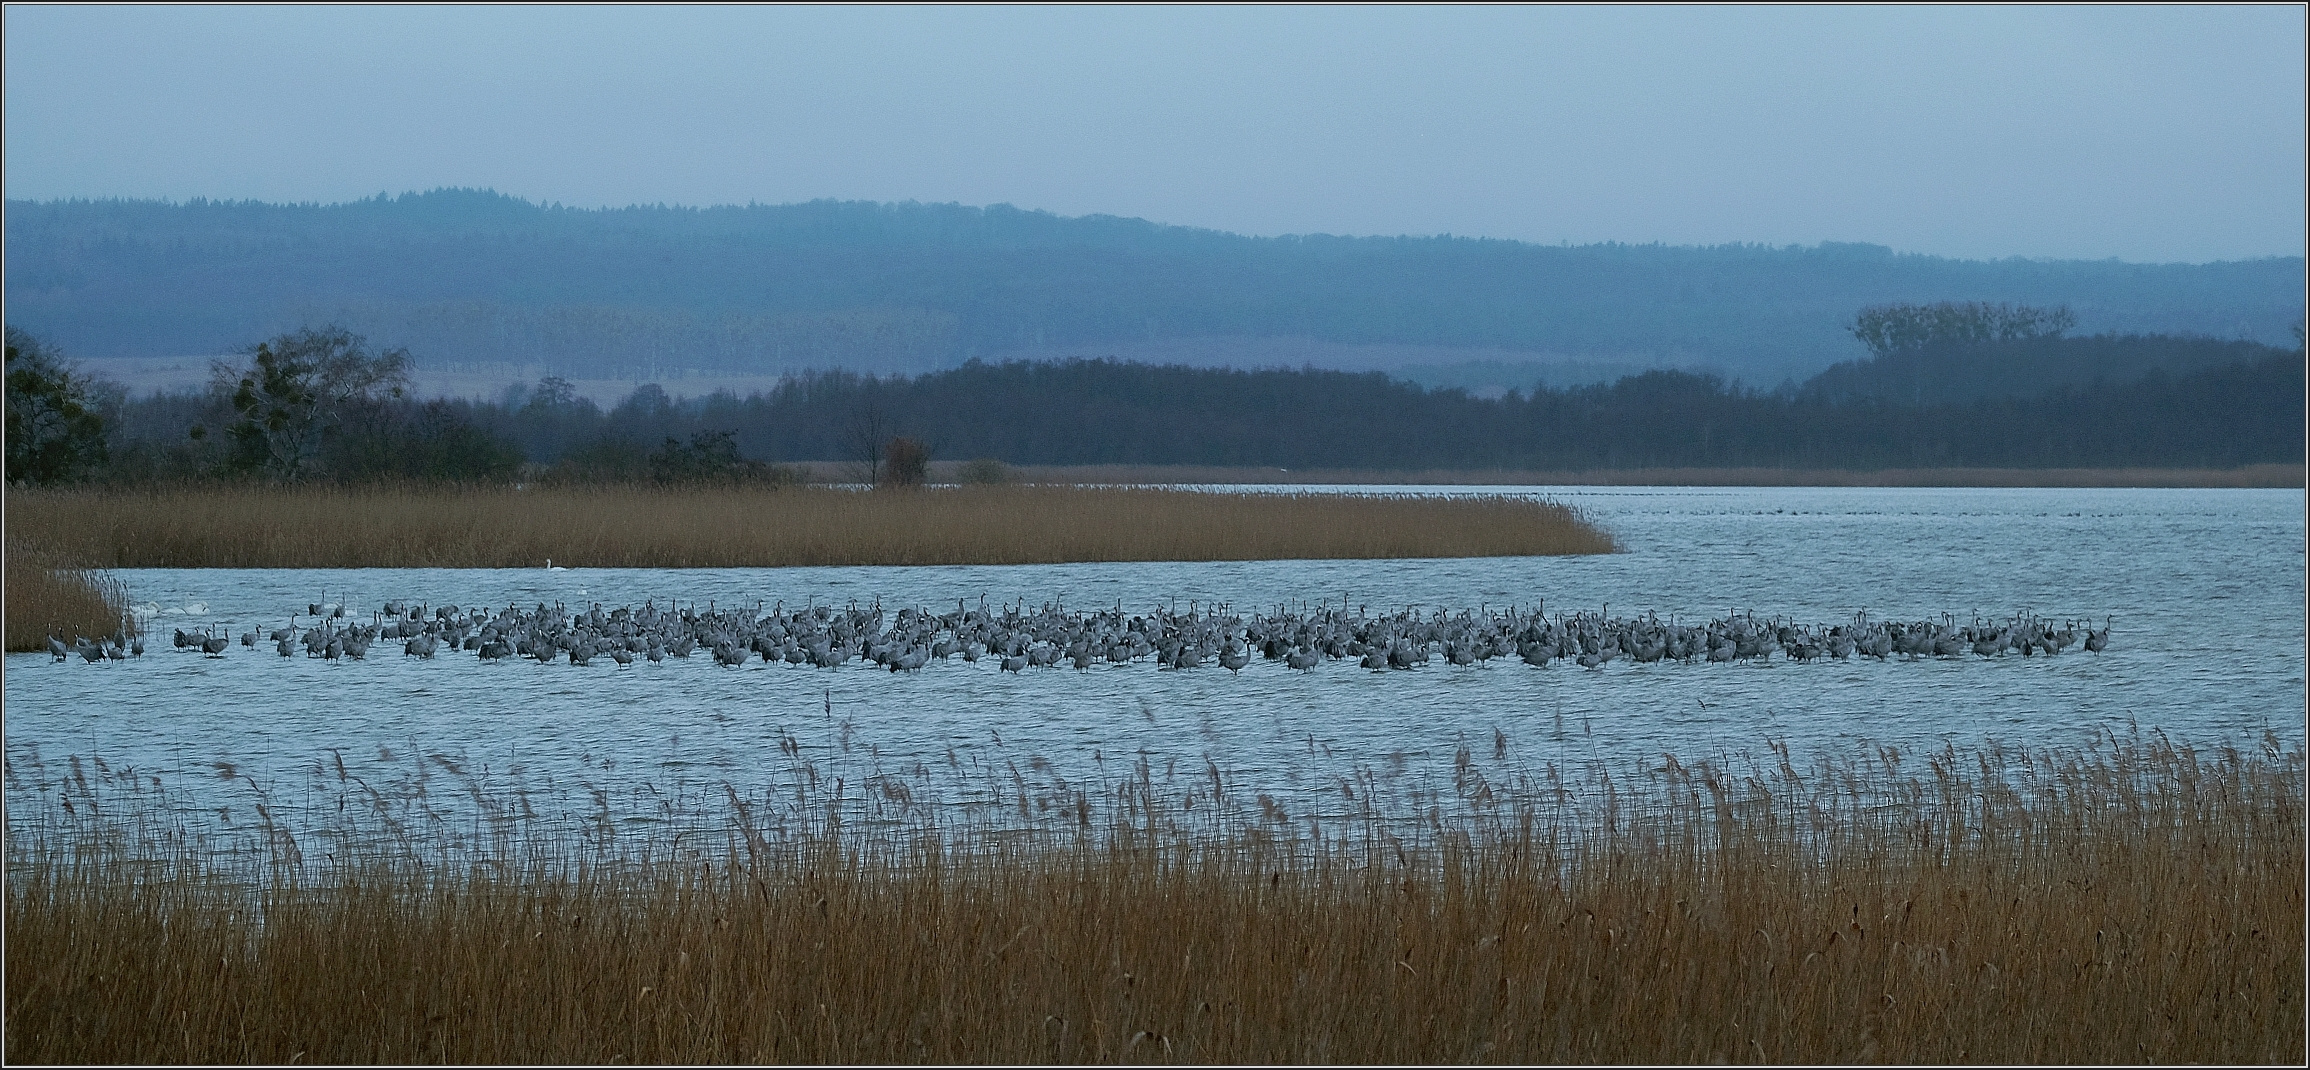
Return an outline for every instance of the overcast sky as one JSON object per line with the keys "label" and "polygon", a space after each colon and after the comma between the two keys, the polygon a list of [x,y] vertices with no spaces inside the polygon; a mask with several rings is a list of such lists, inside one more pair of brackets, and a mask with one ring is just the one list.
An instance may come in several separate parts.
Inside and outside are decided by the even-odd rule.
{"label": "overcast sky", "polygon": [[823,198],[1011,204],[1069,215],[1105,213],[1248,233],[1465,234],[1549,242],[1872,242],[1939,255],[2190,261],[2303,254],[2305,217],[2305,11],[2293,6],[2217,8],[942,8],[6,8],[5,186],[8,198],[135,197],[335,201],[444,186],[473,186],[566,205],[781,203]]}

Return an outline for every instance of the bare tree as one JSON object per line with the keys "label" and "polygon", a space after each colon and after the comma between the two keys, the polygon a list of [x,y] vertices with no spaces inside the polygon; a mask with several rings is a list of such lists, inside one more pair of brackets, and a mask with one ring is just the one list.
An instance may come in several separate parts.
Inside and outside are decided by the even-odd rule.
{"label": "bare tree", "polygon": [[575,385],[565,378],[549,375],[541,380],[529,396],[527,407],[550,410],[571,408],[577,404],[578,398]]}
{"label": "bare tree", "polygon": [[854,481],[878,487],[882,484],[885,474],[884,456],[893,433],[894,424],[873,398],[867,398],[855,409],[846,424],[844,437],[855,468],[864,470],[854,472]]}
{"label": "bare tree", "polygon": [[300,478],[314,465],[324,436],[336,429],[348,407],[360,402],[403,396],[412,359],[404,348],[371,354],[364,339],[340,327],[331,326],[281,335],[249,349],[250,363],[242,367],[222,360],[212,363],[212,390],[228,400],[237,418],[226,428],[239,466],[291,482]]}

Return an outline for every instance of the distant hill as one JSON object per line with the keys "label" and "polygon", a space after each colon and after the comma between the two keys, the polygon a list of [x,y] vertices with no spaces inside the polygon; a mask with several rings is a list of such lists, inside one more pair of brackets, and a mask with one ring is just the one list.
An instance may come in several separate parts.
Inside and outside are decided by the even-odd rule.
{"label": "distant hill", "polygon": [[2035,260],[1966,261],[1895,253],[1880,246],[1554,246],[1456,237],[1253,237],[1104,216],[1069,218],[1011,208],[825,201],[781,206],[576,210],[462,189],[327,205],[125,201],[6,202],[6,318],[81,358],[224,353],[293,326],[337,321],[384,345],[409,346],[423,365],[540,365],[565,375],[654,377],[667,369],[929,371],[979,359],[1105,357],[1197,365],[1343,367],[1470,389],[1602,381],[1647,368],[1688,367],[1767,387],[1865,355],[1841,327],[1860,306],[1893,301],[1982,300],[2071,305],[2082,332],[2149,332],[2290,344],[2303,310],[2304,260],[2285,258],[2197,265]]}

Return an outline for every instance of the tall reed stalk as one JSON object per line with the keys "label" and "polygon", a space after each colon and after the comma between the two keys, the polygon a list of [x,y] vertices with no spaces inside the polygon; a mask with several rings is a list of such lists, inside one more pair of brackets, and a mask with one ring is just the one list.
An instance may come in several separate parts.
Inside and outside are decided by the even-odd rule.
{"label": "tall reed stalk", "polygon": [[816,487],[667,490],[633,487],[553,488],[197,488],[12,492],[10,534],[97,567],[538,567],[546,562],[581,567],[771,567],[817,565],[1023,564],[1047,562],[1505,556],[1611,552],[1612,541],[1566,506],[1529,499],[1206,493],[1166,489],[1016,486],[868,492]]}
{"label": "tall reed stalk", "polygon": [[1228,810],[1216,775],[1199,813],[1144,779],[1062,822],[843,822],[833,808],[779,827],[733,792],[719,828],[645,851],[606,854],[543,841],[471,854],[421,849],[348,853],[317,866],[139,855],[118,805],[100,820],[86,779],[50,797],[81,800],[79,834],[12,838],[6,901],[6,1047],[23,1062],[1820,1062],[2301,1062],[2304,1056],[2303,754],[2212,752],[2139,738],[2078,751],[1902,755],[1749,771],[1667,760],[1639,776],[1485,788],[1463,813],[1374,814],[1354,833],[1306,836],[1270,801]]}
{"label": "tall reed stalk", "polygon": [[11,653],[44,650],[51,635],[68,644],[78,637],[108,637],[137,627],[127,613],[127,594],[120,580],[100,571],[70,566],[55,555],[24,544],[12,538],[6,544],[5,589],[0,598],[4,605],[5,650]]}

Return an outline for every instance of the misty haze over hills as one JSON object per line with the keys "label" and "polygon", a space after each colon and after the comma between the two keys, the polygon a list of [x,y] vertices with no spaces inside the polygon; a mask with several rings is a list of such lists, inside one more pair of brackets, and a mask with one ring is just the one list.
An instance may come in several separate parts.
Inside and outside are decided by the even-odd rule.
{"label": "misty haze over hills", "polygon": [[1651,367],[1692,368],[1761,386],[1802,379],[1865,353],[1843,327],[1861,306],[1894,301],[1978,300],[2070,305],[2081,333],[2152,332],[2287,344],[2303,316],[2304,260],[2294,257],[2191,265],[2032,260],[1969,261],[1896,253],[1880,246],[1555,246],[1450,237],[1253,237],[1104,216],[1069,218],[1008,207],[842,202],[711,208],[563,209],[482,191],[446,190],[333,205],[126,201],[7,202],[7,319],[83,359],[221,354],[293,327],[336,321],[384,346],[407,346],[426,371],[517,366],[576,378],[673,379],[687,370],[759,375],[809,368],[918,373],[984,360],[1090,357],[1214,366],[1381,370],[1419,383],[1476,390],[1607,381]]}

